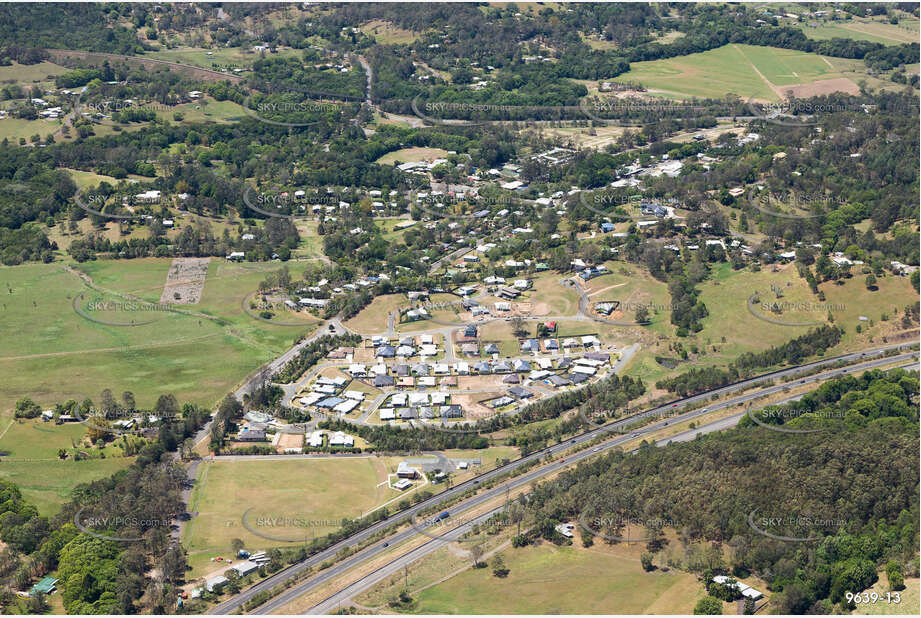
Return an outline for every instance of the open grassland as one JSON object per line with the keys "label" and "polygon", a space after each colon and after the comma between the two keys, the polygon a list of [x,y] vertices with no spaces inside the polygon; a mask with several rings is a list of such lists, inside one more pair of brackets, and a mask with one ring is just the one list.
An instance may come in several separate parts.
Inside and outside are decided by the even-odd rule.
{"label": "open grassland", "polygon": [[18,461],[4,460],[0,465],[0,477],[17,485],[27,500],[35,505],[42,515],[53,515],[70,498],[71,492],[75,486],[110,476],[119,470],[129,466],[134,458],[118,458],[53,461]]}
{"label": "open grassland", "polygon": [[[918,298],[907,278],[888,276],[879,278],[877,291],[866,290],[863,275],[855,275],[840,285],[831,281],[820,286],[827,299],[822,302],[811,292],[803,279],[799,277],[794,264],[765,268],[758,272],[747,270],[733,271],[727,263],[714,268],[710,278],[699,285],[700,297],[707,307],[709,314],[703,321],[704,329],[685,343],[696,342],[707,350],[706,363],[727,364],[744,352],[758,351],[781,344],[827,322],[828,312],[834,317],[834,323],[845,328],[847,332],[842,342],[833,352],[837,353],[869,345],[869,337],[880,337],[899,329],[893,308],[901,309]],[[757,291],[759,301],[752,310],[769,319],[760,319],[747,309],[748,300]],[[772,312],[764,303],[789,303],[781,313]],[[874,325],[859,320],[860,315],[874,320]],[[889,313],[889,322],[881,322],[882,313]],[[757,333],[757,346],[753,346],[752,333]],[[857,324],[862,324],[863,334],[856,333]],[[786,324],[774,324],[771,319]],[[772,288],[781,292],[780,298]]]}
{"label": "open grassland", "polygon": [[[199,101],[182,104],[170,107],[166,109],[159,108],[156,112],[158,118],[170,122],[181,122],[187,124],[214,122],[232,122],[243,118],[247,115],[242,106],[232,101],[219,101],[209,98],[204,98]],[[176,119],[175,114],[181,114],[181,121]]]}
{"label": "open grassland", "polygon": [[858,61],[832,63],[820,55],[784,49],[736,44],[732,44],[700,53],[660,60],[632,63],[630,71],[615,79],[622,81],[640,82],[654,92],[693,97],[721,97],[731,92],[745,99],[777,101],[782,87],[844,77],[853,78],[862,63]]}
{"label": "open grassland", "polygon": [[[394,498],[405,495],[384,485],[388,472],[395,472],[398,458],[369,457],[355,458],[294,458],[278,460],[221,460],[201,463],[198,470],[198,478],[192,497],[190,510],[199,514],[183,528],[183,543],[201,569],[206,569],[211,557],[231,554],[231,539],[240,538],[250,550],[289,545],[293,542],[268,539],[259,534],[287,539],[309,539],[323,536],[337,529],[344,518],[355,518]],[[197,576],[203,572],[197,568],[192,572]],[[249,529],[243,526],[244,513]]]}
{"label": "open grassland", "polygon": [[[469,569],[419,593],[417,612],[428,614],[510,613],[591,614],[620,613],[640,614],[653,613],[679,614],[691,612],[697,599],[704,594],[702,586],[693,575],[676,571],[644,573],[639,560],[640,549],[622,546],[612,547],[597,543],[591,549],[574,546],[558,547],[543,542],[540,546],[505,550],[501,553],[510,572],[506,578],[493,577],[491,569]],[[516,590],[514,595],[507,594],[509,590]]]}
{"label": "open grassland", "polygon": [[[404,294],[388,294],[375,297],[372,302],[353,317],[343,323],[347,328],[362,333],[381,333],[387,330],[388,316],[396,309],[410,306],[410,302]],[[395,325],[399,322],[395,319]]]}
{"label": "open grassland", "polygon": [[[211,405],[258,366],[288,348],[298,334],[315,329],[313,320],[305,321],[305,327],[273,325],[250,317],[242,308],[243,298],[255,289],[265,273],[277,264],[231,264],[219,259],[211,263],[201,302],[187,308],[203,315],[190,315],[127,304],[125,294],[158,304],[171,259],[146,259],[126,261],[100,261],[77,265],[101,287],[113,293],[90,290],[76,274],[66,271],[60,263],[27,265],[0,269],[4,321],[8,334],[0,345],[0,370],[6,378],[0,384],[0,408],[9,409],[18,398],[27,394],[44,406],[72,398],[97,397],[104,388],[133,391],[140,406],[151,406],[160,394],[171,391],[179,400]],[[101,307],[96,302],[111,303]]]}
{"label": "open grassland", "polygon": [[398,150],[388,153],[379,158],[375,163],[392,165],[398,162],[414,162],[446,157],[448,152],[440,148],[412,147]]}
{"label": "open grassland", "polygon": [[41,119],[31,120],[9,117],[0,119],[0,141],[7,139],[18,145],[20,138],[24,138],[27,142],[31,142],[32,136],[38,134],[43,141],[50,134],[57,132],[61,128],[61,123],[60,119]]}
{"label": "open grassland", "polygon": [[212,70],[218,70],[224,67],[249,69],[255,61],[260,60],[263,56],[267,58],[290,56],[300,56],[298,50],[281,49],[275,54],[258,52],[238,47],[227,48],[217,47],[210,49],[191,47],[184,47],[173,49],[165,49],[154,52],[145,53],[144,57],[171,62],[190,65]]}
{"label": "open grassland", "polygon": [[588,310],[593,310],[596,303],[610,301],[620,301],[620,307],[606,319],[634,323],[637,309],[642,305],[647,308],[651,324],[642,328],[651,332],[663,335],[672,335],[676,329],[671,323],[671,302],[666,283],[654,279],[646,269],[630,263],[612,261],[605,264],[610,274],[595,278],[583,284],[589,300]]}
{"label": "open grassland", "polygon": [[419,33],[401,28],[389,22],[381,20],[372,20],[360,26],[360,30],[365,34],[372,37],[381,45],[395,45],[400,44],[407,45],[412,43],[418,38]]}
{"label": "open grassland", "polygon": [[53,83],[55,77],[64,74],[70,70],[60,65],[45,61],[36,64],[28,65],[23,65],[13,61],[11,65],[7,66],[0,66],[0,83],[14,83],[23,87],[27,87],[36,84],[45,84]]}
{"label": "open grassland", "polygon": [[901,19],[897,25],[875,19],[859,19],[819,22],[817,27],[810,26],[808,21],[798,25],[808,37],[814,39],[848,38],[858,40],[864,40],[889,45],[917,42],[919,37],[919,20],[915,18]]}

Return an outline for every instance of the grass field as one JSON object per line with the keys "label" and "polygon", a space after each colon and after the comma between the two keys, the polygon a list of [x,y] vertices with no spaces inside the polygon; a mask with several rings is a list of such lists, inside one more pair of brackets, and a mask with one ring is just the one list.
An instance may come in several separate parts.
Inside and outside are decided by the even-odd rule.
{"label": "grass field", "polygon": [[[865,288],[863,275],[856,274],[842,285],[831,282],[819,286],[826,296],[824,303],[810,292],[804,280],[799,277],[793,264],[782,266],[775,273],[770,267],[755,273],[748,270],[734,271],[726,263],[714,269],[710,279],[699,285],[701,299],[708,308],[709,316],[703,320],[704,329],[693,338],[700,343],[717,346],[719,352],[707,351],[706,363],[726,364],[746,351],[755,351],[779,344],[808,332],[812,328],[825,323],[830,310],[837,325],[845,327],[847,333],[836,351],[869,344],[868,336],[880,336],[896,328],[897,320],[881,323],[881,313],[887,312],[894,317],[893,307],[902,308],[917,297],[906,278],[888,276],[879,278],[878,290],[871,292]],[[753,308],[760,314],[789,324],[815,322],[814,326],[779,325],[758,318],[747,311],[747,301],[754,292],[758,292],[761,303],[809,303],[801,307],[793,307],[778,315],[757,305]],[[859,335],[855,331],[857,324],[870,325],[857,320],[862,315],[876,321],[873,328]],[[772,292],[772,285],[782,290],[782,299]],[[752,333],[757,333],[757,347],[752,346]]]}
{"label": "grass field", "polygon": [[18,144],[20,138],[25,138],[28,143],[33,135],[38,134],[43,141],[48,134],[52,134],[59,130],[61,126],[61,121],[57,119],[46,119],[28,120],[24,119],[7,117],[0,120],[0,141],[6,137],[12,142]]}
{"label": "grass field", "polygon": [[798,25],[808,37],[814,39],[848,38],[858,40],[865,40],[886,45],[896,45],[902,43],[917,42],[919,37],[919,21],[915,19],[901,19],[898,25],[871,19],[851,19],[853,20],[820,22],[817,27],[808,26],[808,22]]}
{"label": "grass field", "polygon": [[854,61],[832,63],[816,54],[776,48],[733,44],[700,53],[660,60],[632,63],[630,71],[619,76],[616,80],[639,82],[654,91],[689,97],[720,97],[732,92],[746,100],[753,97],[760,100],[778,101],[780,87],[842,77],[852,77],[862,63]]}
{"label": "grass field", "polygon": [[580,546],[558,547],[544,542],[541,546],[501,551],[510,574],[502,579],[493,576],[490,569],[469,569],[443,582],[420,592],[416,612],[426,614],[604,614],[691,613],[696,600],[705,593],[694,575],[675,571],[645,573],[639,563],[639,551],[633,548],[604,546],[599,544],[587,549]]}
{"label": "grass field", "polygon": [[[165,61],[191,65],[207,69],[211,69],[227,67],[249,69],[254,62],[262,58],[262,54],[238,47],[227,48],[217,47],[211,49],[187,47],[172,49],[165,49],[154,52],[145,53],[143,56]],[[300,56],[299,50],[281,50],[276,54],[264,54],[268,58],[290,56]]]}
{"label": "grass field", "polygon": [[183,116],[182,122],[186,124],[212,122],[231,122],[245,117],[246,113],[242,106],[232,101],[219,101],[209,98],[204,98],[200,102],[188,103],[174,106],[169,109],[159,109],[156,113],[159,119],[175,123],[174,114],[179,113]]}
{"label": "grass field", "polygon": [[353,317],[343,323],[347,328],[363,333],[382,332],[386,331],[388,316],[396,309],[410,306],[410,302],[404,294],[389,294],[375,297],[372,302]]}
{"label": "grass field", "polygon": [[0,83],[16,83],[23,87],[30,86],[34,84],[44,84],[53,83],[55,77],[66,73],[71,70],[60,65],[45,61],[31,65],[23,65],[13,61],[10,66],[0,66]]}
{"label": "grass field", "polygon": [[[71,398],[97,398],[104,388],[133,391],[140,406],[151,406],[160,394],[171,391],[179,400],[211,405],[258,366],[288,348],[299,333],[312,331],[316,326],[308,324],[303,327],[277,326],[251,318],[242,310],[242,299],[256,288],[266,272],[279,268],[277,264],[235,264],[213,259],[200,303],[187,308],[222,320],[162,311],[93,311],[91,317],[117,323],[151,321],[141,326],[113,326],[88,320],[73,310],[75,296],[86,293],[78,305],[86,309],[92,301],[124,302],[124,297],[90,291],[77,276],[64,270],[61,264],[33,264],[0,269],[0,288],[5,289],[1,305],[8,334],[0,344],[0,370],[6,378],[0,384],[0,408],[8,410],[19,397],[27,394],[46,406]],[[150,259],[123,261],[98,261],[79,265],[101,287],[158,303],[171,259]]]}
{"label": "grass field", "polygon": [[418,33],[398,27],[391,23],[381,20],[372,20],[360,26],[360,30],[367,35],[372,37],[381,45],[411,44],[417,39]]}
{"label": "grass field", "polygon": [[445,157],[448,155],[448,151],[439,148],[413,147],[398,150],[388,153],[377,160],[376,163],[393,165],[396,161],[403,162],[413,162]]}
{"label": "grass field", "polygon": [[[206,462],[199,466],[196,487],[193,492],[190,509],[199,514],[183,528],[183,543],[192,556],[193,572],[198,575],[211,564],[210,557],[229,554],[233,537],[242,539],[249,550],[288,545],[283,541],[267,539],[248,530],[242,523],[245,512],[249,527],[261,533],[282,538],[312,538],[326,535],[337,528],[343,518],[354,518],[402,494],[380,483],[386,481],[388,472],[393,472],[399,459],[371,457],[351,458],[293,458],[285,460],[246,460]],[[269,522],[264,518],[279,518]]]}
{"label": "grass field", "polygon": [[[27,500],[36,505],[42,515],[51,515],[57,512],[63,503],[69,499],[72,490],[76,485],[89,482],[110,476],[119,470],[129,466],[134,458],[108,458],[106,459],[88,459],[80,461],[16,461],[4,460],[0,465],[0,477],[17,485]],[[6,445],[5,440],[0,440],[0,445]]]}

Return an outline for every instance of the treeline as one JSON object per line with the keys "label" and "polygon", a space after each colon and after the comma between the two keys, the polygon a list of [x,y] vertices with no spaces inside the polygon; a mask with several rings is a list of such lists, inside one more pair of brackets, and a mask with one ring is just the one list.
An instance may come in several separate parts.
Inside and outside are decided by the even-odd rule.
{"label": "treeline", "polygon": [[356,346],[361,344],[362,340],[361,335],[349,333],[342,335],[324,335],[302,348],[298,354],[284,365],[273,377],[273,381],[289,383],[299,378],[306,371],[315,365],[330,352],[341,346]]}
{"label": "treeline", "polygon": [[839,344],[844,331],[841,327],[824,325],[785,343],[757,353],[748,352],[741,355],[728,366],[727,370],[714,367],[693,368],[677,376],[660,380],[656,383],[656,387],[668,390],[682,397],[695,393],[721,387],[750,375],[756,370],[783,364],[796,365],[810,357],[821,354]]}
{"label": "treeline", "polygon": [[[597,532],[612,536],[637,535],[648,539],[650,561],[695,572],[707,579],[721,572],[740,579],[753,574],[767,581],[775,611],[786,614],[834,613],[850,610],[843,593],[863,591],[877,581],[877,572],[884,564],[893,572],[916,574],[919,520],[917,423],[901,415],[905,409],[914,408],[912,415],[917,419],[918,380],[907,371],[897,370],[887,373],[875,372],[860,379],[848,378],[833,382],[819,399],[834,399],[847,420],[827,420],[830,430],[817,434],[789,434],[751,426],[702,436],[690,442],[673,443],[661,448],[643,447],[634,454],[614,453],[582,464],[553,481],[540,484],[525,500],[537,523],[584,520]],[[805,543],[776,540],[758,531],[796,538],[816,539]],[[665,527],[678,531],[680,547],[665,538]],[[625,521],[637,522],[640,531],[625,534]],[[899,407],[879,407],[890,397],[900,402]]]}

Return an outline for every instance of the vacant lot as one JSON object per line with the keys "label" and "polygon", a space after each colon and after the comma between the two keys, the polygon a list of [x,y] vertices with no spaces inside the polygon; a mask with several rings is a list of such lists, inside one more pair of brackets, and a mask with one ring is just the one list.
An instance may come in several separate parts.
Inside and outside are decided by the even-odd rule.
{"label": "vacant lot", "polygon": [[[397,458],[362,457],[358,458],[292,458],[279,460],[221,460],[201,464],[190,510],[199,514],[185,526],[183,542],[190,553],[199,557],[193,563],[208,564],[210,557],[230,554],[232,538],[241,538],[249,550],[289,545],[290,542],[268,539],[259,534],[287,539],[309,539],[326,535],[338,528],[343,518],[354,518],[401,494],[386,485],[387,473],[395,470]],[[243,526],[244,513],[250,530]]]}
{"label": "vacant lot", "polygon": [[[346,321],[344,325],[350,329],[363,333],[382,333],[387,330],[388,316],[398,308],[410,306],[410,302],[404,294],[390,294],[375,297],[372,302],[355,316]],[[399,322],[395,319],[395,324]]]}
{"label": "vacant lot", "polygon": [[[420,593],[418,612],[430,614],[491,614],[514,613],[589,614],[624,613],[637,614],[656,613],[690,613],[697,599],[704,594],[702,586],[693,575],[676,571],[647,573],[643,571],[639,559],[640,550],[626,546],[611,547],[598,544],[590,548],[576,547],[558,547],[545,543],[540,546],[505,550],[501,553],[511,573],[503,580],[493,576],[490,569],[469,569]],[[509,595],[508,590],[515,590],[515,595]]]}

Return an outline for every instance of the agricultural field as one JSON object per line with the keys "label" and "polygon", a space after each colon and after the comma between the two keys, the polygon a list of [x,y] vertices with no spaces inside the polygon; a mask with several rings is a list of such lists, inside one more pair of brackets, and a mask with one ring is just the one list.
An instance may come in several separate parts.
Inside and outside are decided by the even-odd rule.
{"label": "agricultural field", "polygon": [[[266,539],[243,526],[244,513],[249,528],[270,536],[305,539],[323,536],[338,528],[343,518],[355,518],[391,500],[408,496],[386,486],[387,474],[395,471],[399,458],[369,457],[350,458],[317,458],[295,457],[267,460],[250,459],[203,462],[198,469],[198,477],[189,508],[199,514],[183,528],[183,543],[189,552],[195,577],[207,570],[211,556],[230,554],[232,538],[240,538],[250,550],[289,545],[290,542]],[[279,522],[265,522],[269,517],[283,520]]]}
{"label": "agricultural field", "polygon": [[518,549],[505,549],[500,552],[510,572],[506,578],[496,578],[489,569],[468,569],[442,582],[418,591],[416,612],[430,614],[502,613],[603,614],[616,607],[618,612],[628,614],[664,613],[669,614],[690,613],[697,599],[704,594],[703,587],[694,575],[673,570],[644,573],[639,558],[642,548],[622,545],[608,546],[599,543],[584,549],[578,541],[573,546],[557,547],[549,543]]}
{"label": "agricultural field", "polygon": [[[745,100],[778,101],[784,94],[784,87],[809,84],[816,81],[836,79],[853,81],[853,76],[863,68],[863,62],[837,59],[835,63],[819,55],[783,49],[737,44],[732,44],[700,53],[660,60],[632,63],[631,70],[614,79],[618,81],[639,82],[648,88],[651,94],[668,94],[681,97],[721,97],[732,92]],[[839,88],[852,89],[841,80]],[[856,93],[856,83],[852,88]]]}

